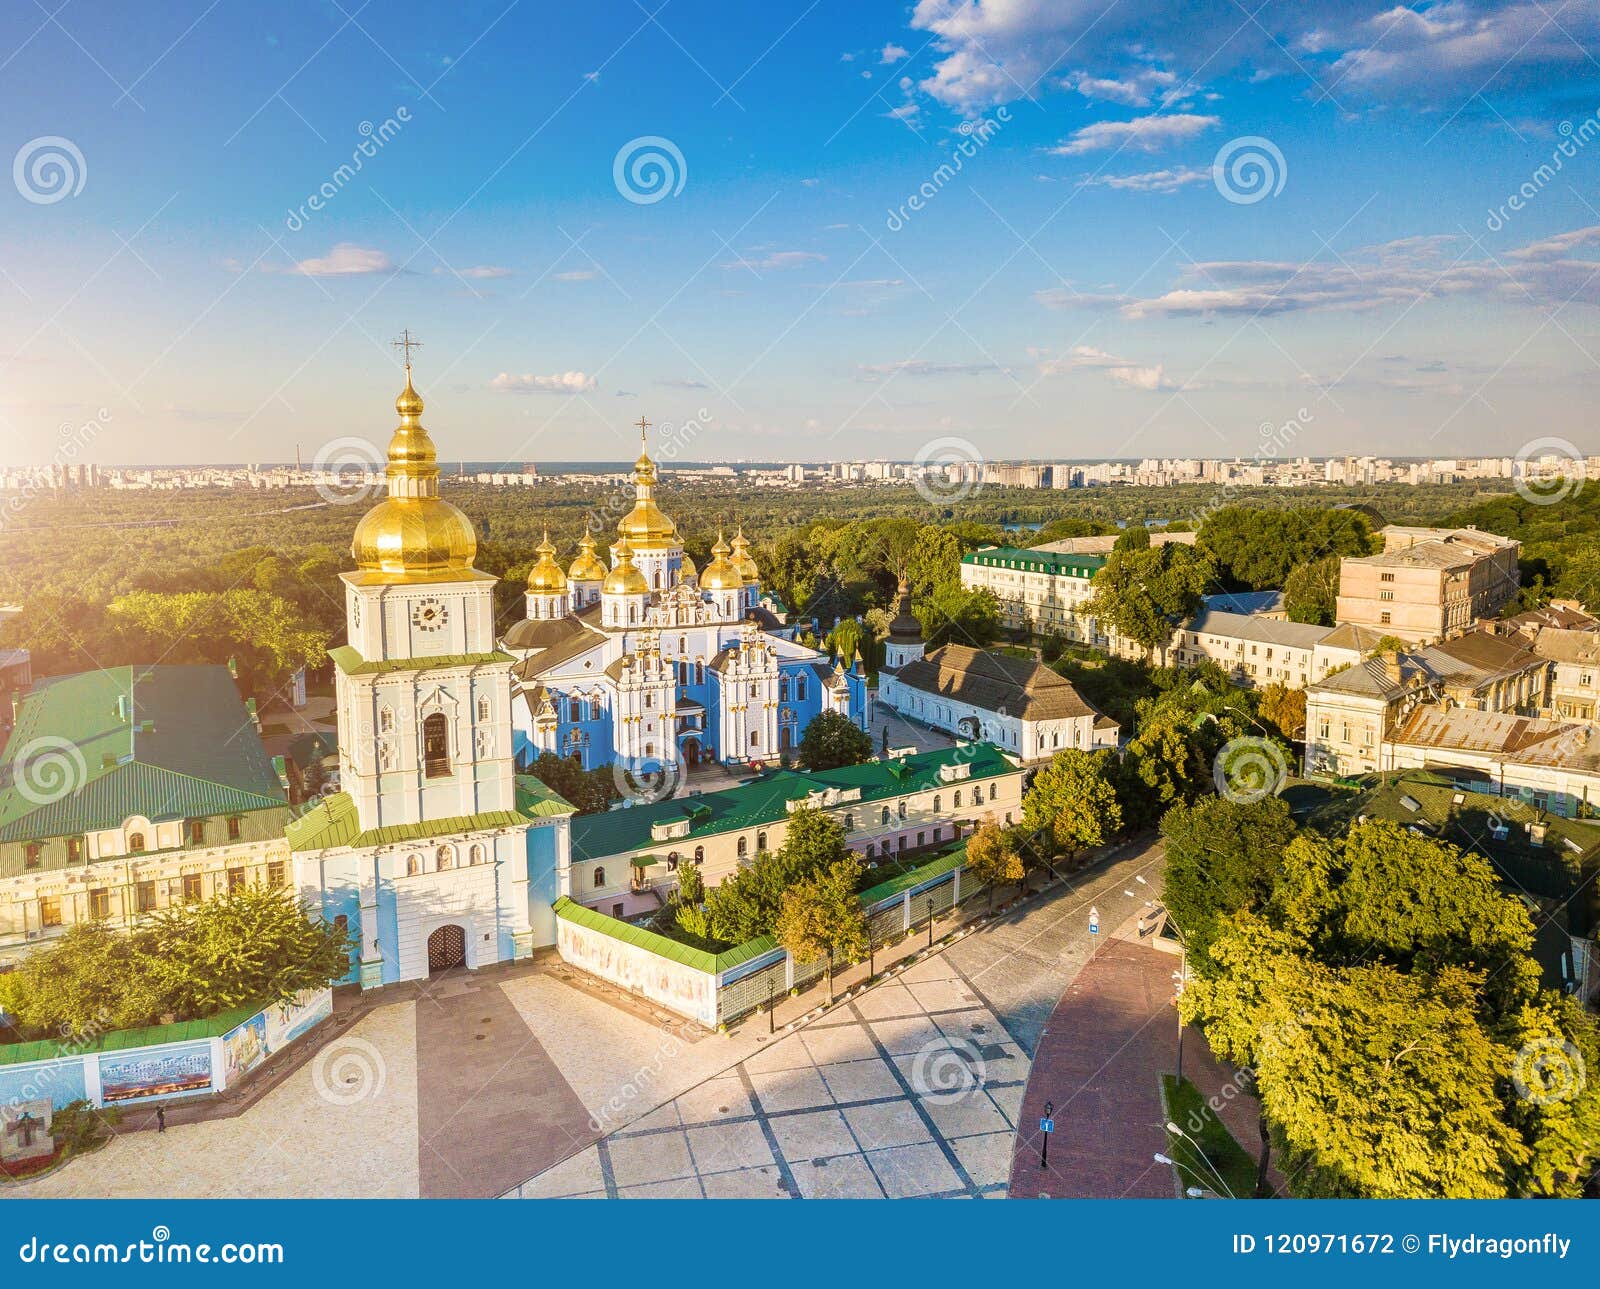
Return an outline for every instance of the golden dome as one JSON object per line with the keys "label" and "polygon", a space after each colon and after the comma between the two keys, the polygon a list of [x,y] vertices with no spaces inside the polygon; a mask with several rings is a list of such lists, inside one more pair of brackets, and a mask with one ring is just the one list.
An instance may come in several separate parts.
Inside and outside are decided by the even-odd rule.
{"label": "golden dome", "polygon": [[406,370],[406,387],[395,403],[401,418],[387,449],[387,498],[368,511],[358,525],[352,543],[352,555],[361,571],[388,575],[400,582],[412,577],[439,580],[442,575],[471,572],[477,544],[472,524],[460,510],[439,497],[436,451],[427,430],[419,422],[424,403],[413,387],[409,365]]}
{"label": "golden dome", "polygon": [[759,583],[759,570],[750,553],[749,543],[743,535],[741,526],[737,532],[732,544],[730,561],[739,572],[746,585]]}
{"label": "golden dome", "polygon": [[634,466],[636,501],[631,511],[618,522],[617,530],[620,536],[627,538],[634,550],[651,552],[672,549],[681,544],[675,525],[656,505],[653,496],[657,475],[656,465],[643,450]]}
{"label": "golden dome", "polygon": [[736,590],[742,588],[743,580],[737,568],[728,559],[730,548],[719,529],[719,536],[712,549],[713,559],[700,575],[699,583],[702,590]]}
{"label": "golden dome", "polygon": [[554,559],[556,548],[550,541],[546,530],[541,544],[536,548],[540,558],[530,570],[527,582],[527,590],[531,593],[564,593],[568,590],[567,578]]}
{"label": "golden dome", "polygon": [[607,573],[605,565],[595,555],[595,538],[586,531],[580,541],[580,553],[570,566],[567,575],[572,581],[603,581]]}
{"label": "golden dome", "polygon": [[616,595],[649,594],[649,585],[643,574],[632,561],[632,548],[624,535],[615,547],[617,564],[605,577],[602,587],[602,593]]}

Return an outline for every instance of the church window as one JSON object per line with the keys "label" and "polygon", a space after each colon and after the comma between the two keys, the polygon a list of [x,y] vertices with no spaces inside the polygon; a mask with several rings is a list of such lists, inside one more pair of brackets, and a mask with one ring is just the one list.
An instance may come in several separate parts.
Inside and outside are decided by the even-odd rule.
{"label": "church window", "polygon": [[795,678],[796,688],[796,700],[800,702],[806,701],[807,693],[807,681],[805,675],[801,674]]}
{"label": "church window", "polygon": [[757,682],[750,682],[748,689],[749,697],[754,699],[759,697],[759,686]]}
{"label": "church window", "polygon": [[957,789],[954,793],[954,799],[953,804],[955,809],[959,810],[961,808],[962,800],[962,795],[961,790]]}
{"label": "church window", "polygon": [[942,797],[938,794],[934,795],[932,805],[932,810],[934,814],[940,813],[942,806]]}
{"label": "church window", "polygon": [[448,845],[440,845],[436,851],[436,869],[441,872],[450,869],[454,866],[454,855],[453,848]]}
{"label": "church window", "polygon": [[780,690],[779,697],[781,702],[786,702],[790,701],[790,681],[788,677],[783,677],[780,681]]}
{"label": "church window", "polygon": [[593,886],[597,889],[603,888],[606,884],[605,869],[598,865],[594,870],[593,879]]}
{"label": "church window", "polygon": [[760,831],[757,833],[756,844],[758,852],[763,852],[767,850],[768,839],[766,831]]}
{"label": "church window", "polygon": [[383,733],[391,733],[394,729],[395,720],[392,708],[385,706],[379,712],[379,730]]}
{"label": "church window", "polygon": [[760,736],[758,731],[751,730],[749,737],[750,748],[755,749],[759,747]]}
{"label": "church window", "polygon": [[696,662],[695,667],[695,685],[703,685],[705,682],[705,675],[704,664],[701,662]]}
{"label": "church window", "polygon": [[128,840],[128,851],[131,853],[142,853],[146,848],[145,834],[141,832],[134,832],[129,835]]}
{"label": "church window", "polygon": [[739,858],[745,858],[748,854],[748,840],[745,836],[740,836],[737,841],[736,853]]}
{"label": "church window", "polygon": [[479,843],[474,843],[471,847],[469,853],[469,863],[472,865],[478,865],[484,862],[486,855],[485,849],[483,845]]}
{"label": "church window", "polygon": [[644,745],[644,756],[649,757],[654,756],[655,750],[653,741],[646,741]]}
{"label": "church window", "polygon": [[480,696],[477,703],[477,718],[480,722],[489,720],[491,712],[490,702],[487,696]]}
{"label": "church window", "polygon": [[630,604],[628,607],[628,620],[630,624],[634,623],[637,618],[637,605]]}
{"label": "church window", "polygon": [[681,655],[687,652],[686,636],[680,635],[679,640],[678,651]]}
{"label": "church window", "polygon": [[407,876],[414,876],[422,873],[422,857],[418,854],[413,854],[407,857],[406,864]]}
{"label": "church window", "polygon": [[647,692],[644,696],[644,701],[643,705],[646,710],[652,710],[654,707],[654,695]]}
{"label": "church window", "polygon": [[425,776],[430,778],[450,776],[451,772],[449,745],[448,718],[442,713],[436,712],[427,716],[423,723],[423,747]]}
{"label": "church window", "polygon": [[854,830],[855,826],[855,818],[853,813],[847,812],[844,817],[843,823],[844,830],[848,833]]}

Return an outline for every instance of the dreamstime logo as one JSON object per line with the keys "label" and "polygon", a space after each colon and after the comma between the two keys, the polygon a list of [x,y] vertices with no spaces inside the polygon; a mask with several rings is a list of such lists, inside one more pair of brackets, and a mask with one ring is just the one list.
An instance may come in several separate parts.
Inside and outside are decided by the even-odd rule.
{"label": "dreamstime logo", "polygon": [[1220,194],[1232,204],[1249,205],[1281,193],[1286,182],[1287,168],[1283,154],[1270,140],[1260,136],[1240,136],[1225,143],[1215,156],[1212,169],[1213,182]]}
{"label": "dreamstime logo", "polygon": [[962,1037],[930,1041],[922,1046],[913,1059],[909,1078],[913,1088],[922,1099],[932,1104],[951,1104],[972,1098],[984,1085],[987,1064],[977,1046]]}
{"label": "dreamstime logo", "polygon": [[46,734],[23,745],[14,761],[14,783],[21,795],[35,805],[42,806],[50,804],[82,788],[87,781],[88,769],[84,754],[71,740]]}
{"label": "dreamstime logo", "polygon": [[374,442],[358,436],[343,436],[322,444],[313,461],[313,469],[316,473],[314,489],[328,503],[338,505],[367,500],[383,489],[385,456]]}
{"label": "dreamstime logo", "polygon": [[1581,1053],[1572,1042],[1546,1035],[1530,1041],[1519,1050],[1513,1062],[1511,1076],[1517,1095],[1530,1103],[1541,1107],[1574,1100],[1582,1093],[1586,1085],[1586,1066]]}
{"label": "dreamstime logo", "polygon": [[1266,738],[1255,736],[1246,736],[1230,740],[1218,753],[1213,764],[1213,777],[1218,793],[1230,801],[1242,804],[1251,804],[1277,793],[1287,778],[1289,769],[1285,754],[1278,744]]}
{"label": "dreamstime logo", "polygon": [[913,460],[918,469],[914,486],[919,495],[930,504],[941,505],[963,500],[981,489],[982,455],[973,443],[961,437],[941,437],[924,444]]}
{"label": "dreamstime logo", "polygon": [[380,1052],[372,1043],[359,1038],[347,1037],[336,1041],[317,1055],[312,1067],[312,1083],[319,1097],[335,1106],[349,1106],[381,1096],[386,1084],[386,1064]]}
{"label": "dreamstime logo", "polygon": [[13,164],[14,185],[21,196],[31,204],[50,205],[80,194],[86,184],[87,170],[85,157],[72,140],[59,136],[39,136],[25,143],[15,156]]}
{"label": "dreamstime logo", "polygon": [[323,210],[385,145],[396,136],[412,116],[408,106],[399,106],[393,115],[375,127],[371,121],[361,121],[357,131],[362,139],[352,151],[349,161],[338,166],[323,183],[296,208],[286,213],[285,225],[290,232],[299,232],[314,214]]}
{"label": "dreamstime logo", "polygon": [[1504,228],[1514,214],[1521,212],[1555,179],[1564,166],[1564,161],[1572,158],[1593,139],[1600,136],[1600,114],[1593,114],[1575,127],[1570,120],[1562,121],[1557,128],[1562,138],[1553,151],[1549,161],[1538,166],[1522,184],[1498,208],[1489,210],[1485,223],[1489,231],[1497,232]]}
{"label": "dreamstime logo", "polygon": [[[663,423],[657,426],[657,439],[649,454],[658,463],[676,461],[714,419],[707,408],[699,408],[694,417],[677,423]],[[599,499],[586,515],[585,526],[588,532],[597,536],[630,511],[636,500],[633,490],[614,489]]]}
{"label": "dreamstime logo", "polygon": [[63,474],[95,440],[111,419],[111,412],[103,407],[98,409],[94,417],[75,427],[65,422],[58,429],[58,442],[50,465],[33,470],[20,488],[9,491],[0,507],[0,530],[21,514],[37,497],[40,491],[51,488],[59,474]]}
{"label": "dreamstime logo", "polygon": [[1557,505],[1582,490],[1586,476],[1586,461],[1580,450],[1570,441],[1557,437],[1544,437],[1532,441],[1523,446],[1514,459],[1514,491],[1531,505]]}
{"label": "dreamstime logo", "polygon": [[683,767],[679,761],[652,761],[647,763],[641,760],[627,761],[621,757],[612,762],[613,782],[621,795],[637,805],[652,804],[672,798],[683,780]]}
{"label": "dreamstime logo", "polygon": [[677,196],[683,189],[687,176],[686,161],[680,149],[670,140],[661,136],[640,136],[629,141],[616,153],[613,164],[613,179],[618,193],[631,203],[642,205],[654,204],[670,196]]}
{"label": "dreamstime logo", "polygon": [[1009,108],[1002,107],[997,110],[994,119],[982,118],[962,122],[958,128],[959,140],[952,148],[949,161],[943,163],[898,207],[887,211],[885,225],[889,232],[898,232],[952,181],[961,173],[967,160],[971,160],[1012,117]]}

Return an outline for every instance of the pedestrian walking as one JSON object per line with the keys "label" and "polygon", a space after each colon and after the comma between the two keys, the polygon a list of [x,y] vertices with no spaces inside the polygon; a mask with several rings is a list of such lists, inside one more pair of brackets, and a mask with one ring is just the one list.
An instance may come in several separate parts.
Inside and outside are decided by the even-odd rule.
{"label": "pedestrian walking", "polygon": [[156,1118],[158,1134],[165,1132],[166,1128],[165,1114],[164,1107],[158,1106]]}

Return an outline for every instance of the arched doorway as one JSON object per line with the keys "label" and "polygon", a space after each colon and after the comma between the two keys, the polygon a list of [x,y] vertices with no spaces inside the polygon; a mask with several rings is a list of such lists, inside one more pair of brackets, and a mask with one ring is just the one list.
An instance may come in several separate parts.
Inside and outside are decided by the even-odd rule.
{"label": "arched doorway", "polygon": [[439,927],[430,934],[427,942],[429,973],[431,975],[447,971],[465,964],[465,931],[459,924],[448,924]]}
{"label": "arched doorway", "polygon": [[698,738],[692,736],[683,740],[681,745],[682,759],[687,766],[696,766],[700,764],[703,756],[702,745]]}

